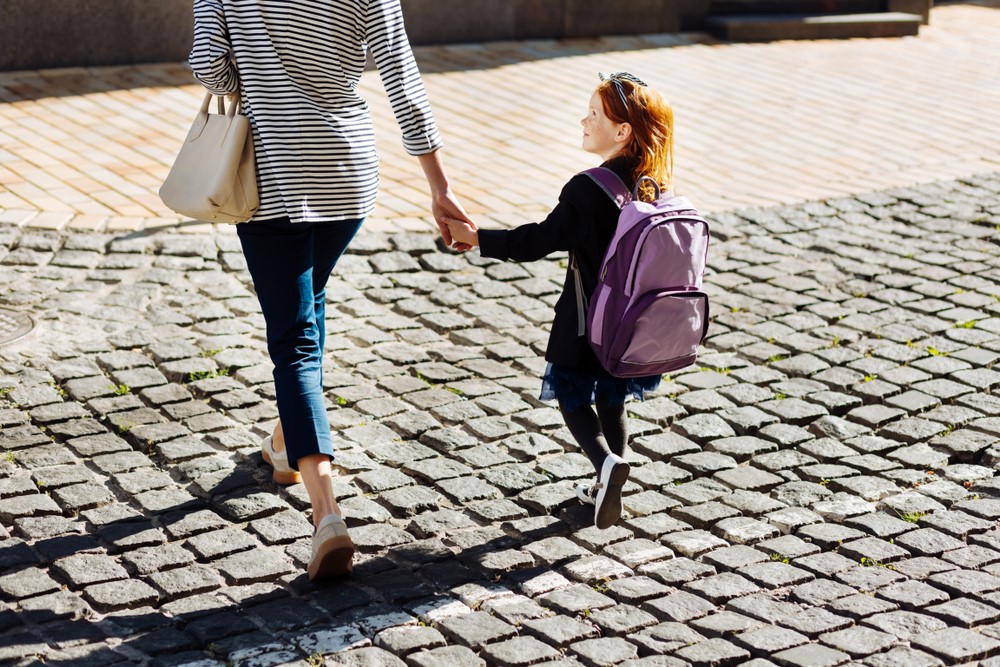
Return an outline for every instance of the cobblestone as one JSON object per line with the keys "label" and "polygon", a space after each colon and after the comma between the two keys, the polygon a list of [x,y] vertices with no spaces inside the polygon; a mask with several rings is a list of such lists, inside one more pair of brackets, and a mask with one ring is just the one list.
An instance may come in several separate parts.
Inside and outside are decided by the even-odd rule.
{"label": "cobblestone", "polygon": [[821,607],[833,601],[856,593],[855,589],[835,581],[824,579],[816,579],[796,586],[791,591],[791,595],[795,600],[811,606]]}
{"label": "cobblestone", "polygon": [[733,664],[750,657],[749,652],[723,639],[715,638],[680,649],[676,654],[683,660],[687,660],[694,664]]}
{"label": "cobblestone", "polygon": [[737,612],[760,621],[772,624],[792,614],[798,613],[801,609],[798,605],[788,602],[778,600],[764,594],[758,594],[735,599],[726,606],[727,610]]}
{"label": "cobblestone", "polygon": [[926,608],[926,612],[943,620],[949,624],[968,628],[993,623],[1000,619],[1000,612],[995,607],[967,598],[959,598]]}
{"label": "cobblestone", "polygon": [[939,619],[929,616],[906,611],[894,611],[875,615],[864,619],[863,624],[882,631],[908,641],[920,636],[945,628],[946,624]]}
{"label": "cobblestone", "polygon": [[785,650],[773,656],[775,662],[783,667],[804,667],[808,665],[814,667],[832,667],[846,663],[850,658],[849,654],[819,645],[812,644]]}
{"label": "cobblestone", "polygon": [[873,667],[901,667],[905,666],[922,667],[940,667],[945,664],[939,659],[925,652],[906,647],[896,647],[884,653],[869,657],[867,661]]}
{"label": "cobblestone", "polygon": [[769,656],[779,651],[808,643],[809,638],[797,632],[774,626],[764,626],[738,634],[733,641],[755,655]]}
{"label": "cobblestone", "polygon": [[731,636],[764,627],[762,623],[746,616],[728,611],[722,611],[710,616],[690,622],[690,626],[702,632],[709,636]]}
{"label": "cobblestone", "polygon": [[948,627],[913,639],[915,646],[937,656],[953,664],[965,661],[974,660],[993,656],[1000,652],[1000,641],[963,628]]}
{"label": "cobblestone", "polygon": [[886,613],[898,610],[898,605],[885,600],[878,599],[866,594],[855,594],[835,599],[830,604],[830,608],[834,611],[858,620],[877,614]]}
{"label": "cobblestone", "polygon": [[782,619],[778,622],[784,626],[814,637],[824,633],[840,630],[853,625],[853,621],[848,618],[834,614],[824,609],[812,608]]}
{"label": "cobblestone", "polygon": [[644,610],[648,611],[662,620],[683,623],[705,616],[716,609],[716,605],[699,597],[683,591],[678,591],[667,596],[646,602],[641,606]]}

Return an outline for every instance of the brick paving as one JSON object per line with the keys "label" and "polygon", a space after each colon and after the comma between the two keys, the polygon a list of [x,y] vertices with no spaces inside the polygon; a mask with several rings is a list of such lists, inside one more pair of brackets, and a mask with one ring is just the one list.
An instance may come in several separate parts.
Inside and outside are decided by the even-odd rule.
{"label": "brick paving", "polygon": [[[721,45],[697,34],[564,42],[521,42],[416,49],[447,146],[447,163],[456,188],[469,210],[491,225],[536,218],[550,208],[568,175],[592,165],[592,158],[579,149],[579,121],[599,71],[634,70],[667,94],[677,112],[677,190],[693,197],[707,211],[800,202],[994,171],[1000,163],[1000,142],[991,119],[1000,117],[1000,74],[994,64],[1000,57],[1000,1],[935,6],[930,24],[915,38]],[[135,67],[0,73],[0,221],[43,229],[72,229],[120,232],[176,226],[178,219],[155,196],[202,95],[187,69],[176,64]],[[359,86],[372,107],[383,165],[383,190],[369,227],[381,231],[427,230],[427,194],[417,163],[404,154],[377,75],[370,71]],[[182,228],[200,233],[200,224]]]}
{"label": "brick paving", "polygon": [[[182,67],[163,66],[100,70],[96,80],[71,71],[0,75],[0,307],[32,314],[36,331],[0,349],[0,664],[143,665],[513,666],[860,665],[864,666],[1000,665],[1000,404],[991,392],[1000,384],[1000,174],[997,139],[983,119],[997,102],[996,72],[973,59],[994,52],[1000,17],[992,5],[943,5],[919,39],[759,45],[693,44],[695,36],[420,49],[449,144],[452,176],[480,175],[460,191],[488,223],[508,224],[545,209],[566,173],[587,163],[562,134],[576,116],[574,76],[653,63],[689,82],[673,95],[679,115],[698,116],[679,162],[681,189],[704,202],[714,226],[708,277],[714,320],[697,367],[671,376],[648,402],[630,404],[633,469],[621,524],[604,532],[592,528],[572,486],[590,473],[555,409],[536,400],[547,323],[565,271],[565,256],[521,266],[443,252],[426,230],[420,181],[382,132],[386,189],[380,212],[352,246],[331,282],[325,385],[337,443],[337,493],[359,550],[355,574],[345,581],[313,586],[304,575],[311,531],[304,488],[274,486],[256,445],[276,417],[261,320],[232,227],[178,224],[157,209],[154,192],[184,118],[174,110],[197,96]],[[511,131],[526,85],[545,131],[527,141]],[[493,125],[468,112],[466,100],[490,98]],[[740,165],[772,157],[765,180]],[[800,95],[812,109],[781,116]],[[380,127],[392,128],[385,108],[372,103]],[[538,171],[541,152],[559,168]],[[863,62],[870,77],[847,80]],[[133,139],[108,141],[114,127]],[[829,166],[833,144],[845,157]]]}

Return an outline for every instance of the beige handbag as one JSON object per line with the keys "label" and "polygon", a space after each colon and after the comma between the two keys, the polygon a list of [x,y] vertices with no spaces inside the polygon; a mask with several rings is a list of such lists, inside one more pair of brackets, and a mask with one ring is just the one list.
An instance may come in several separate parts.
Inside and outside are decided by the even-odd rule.
{"label": "beige handbag", "polygon": [[165,205],[175,212],[195,219],[213,222],[241,223],[249,220],[260,206],[256,180],[252,134],[248,119],[238,113],[240,104],[234,100],[226,111],[223,97],[218,97],[218,114],[208,113],[213,93],[207,93],[195,120],[166,179],[158,192]]}

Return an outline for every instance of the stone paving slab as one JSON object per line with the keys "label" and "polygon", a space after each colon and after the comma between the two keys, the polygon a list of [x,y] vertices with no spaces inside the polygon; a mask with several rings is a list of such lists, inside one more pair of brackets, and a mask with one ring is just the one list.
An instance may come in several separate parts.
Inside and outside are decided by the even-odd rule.
{"label": "stone paving slab", "polygon": [[[598,532],[572,490],[588,469],[554,408],[536,400],[548,312],[565,274],[565,256],[520,266],[442,251],[428,236],[363,231],[330,282],[325,387],[337,444],[337,491],[359,550],[352,578],[310,585],[302,571],[309,556],[308,502],[302,486],[276,487],[257,447],[276,417],[261,320],[230,227],[201,234],[96,235],[0,226],[0,307],[31,313],[38,326],[30,336],[0,348],[0,661],[5,664],[272,665],[892,665],[993,664],[1000,656],[1000,404],[991,393],[1000,346],[1000,172],[785,206],[715,213],[707,288],[713,302],[713,324],[696,367],[669,376],[649,402],[630,404],[633,468],[620,525]],[[69,251],[93,254],[87,261],[59,261]]]}
{"label": "stone paving slab", "polygon": [[[677,192],[688,195],[706,211],[796,203],[993,171],[1000,165],[1000,142],[991,119],[1000,117],[1000,83],[994,63],[1000,59],[1000,3],[996,0],[936,5],[919,37],[859,40],[789,41],[766,44],[728,44],[697,34],[422,47],[415,50],[446,144],[446,161],[455,189],[471,213],[488,226],[509,225],[541,217],[552,205],[569,175],[593,165],[593,158],[579,149],[579,121],[599,72],[633,71],[664,92],[674,106],[677,122]],[[169,65],[0,73],[0,221],[38,229],[75,229],[116,233],[176,227],[181,219],[164,207],[156,195],[203,94],[184,65]],[[367,224],[376,231],[430,230],[426,188],[416,162],[403,153],[396,124],[376,73],[367,72],[358,88],[371,105],[382,164],[382,186],[377,208]],[[98,262],[129,263],[134,257],[102,258],[85,244],[60,250],[56,266],[88,266]],[[41,237],[14,250],[22,260],[48,266],[51,249]],[[205,225],[187,223],[178,229],[199,234]],[[995,384],[988,374],[971,382]],[[765,358],[777,353],[761,346]]]}

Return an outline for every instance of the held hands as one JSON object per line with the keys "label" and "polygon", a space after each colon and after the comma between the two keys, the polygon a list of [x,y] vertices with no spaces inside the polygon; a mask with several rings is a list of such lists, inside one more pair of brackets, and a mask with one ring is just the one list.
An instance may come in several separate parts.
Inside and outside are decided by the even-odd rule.
{"label": "held hands", "polygon": [[459,252],[463,252],[471,248],[473,244],[468,242],[470,237],[463,235],[460,239],[452,238],[452,220],[472,230],[477,230],[475,225],[449,187],[443,164],[443,159],[440,150],[435,150],[417,157],[427,179],[432,197],[432,213],[441,233],[442,239],[447,246]]}
{"label": "held hands", "polygon": [[440,230],[442,238],[447,246],[459,252],[463,252],[478,244],[478,236],[476,226],[452,192],[448,190],[432,199],[432,212]]}

